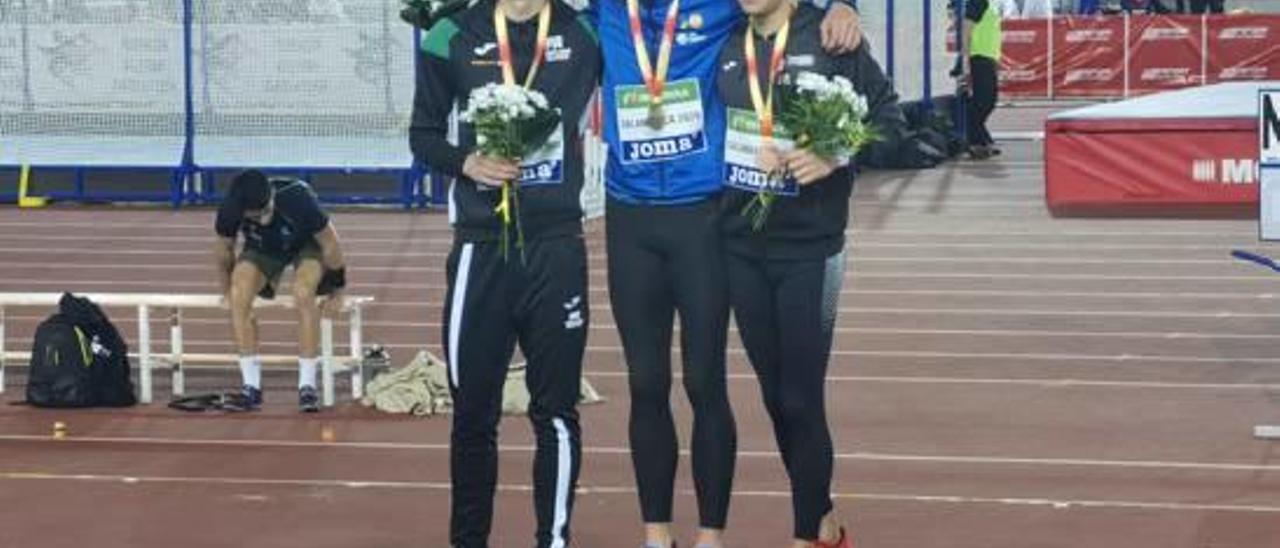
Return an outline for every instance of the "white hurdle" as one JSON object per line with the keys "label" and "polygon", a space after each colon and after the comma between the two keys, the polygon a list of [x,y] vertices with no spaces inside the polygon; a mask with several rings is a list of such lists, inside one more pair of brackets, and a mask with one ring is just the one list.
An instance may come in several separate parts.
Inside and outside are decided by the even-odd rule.
{"label": "white hurdle", "polygon": [[[171,351],[166,358],[170,366],[172,395],[183,395],[185,390],[184,362],[198,358],[211,361],[224,358],[218,355],[185,353],[183,341],[182,311],[188,309],[218,309],[223,307],[221,296],[214,294],[77,293],[104,308],[136,308],[138,326],[136,342],[139,376],[139,399],[142,404],[153,402],[152,370],[156,361],[151,348],[152,335],[150,322],[152,309],[167,309]],[[350,357],[345,359],[334,357],[333,318],[323,317],[321,321],[321,355],[323,403],[327,408],[333,406],[335,401],[334,382],[336,370],[351,372],[352,399],[362,398],[363,322],[362,308],[375,299],[367,296],[346,296],[341,310],[347,317],[349,325]],[[29,359],[29,353],[5,351],[6,309],[20,307],[57,307],[62,293],[0,293],[0,393],[4,392],[4,373],[7,360]],[[294,304],[292,297],[282,296],[272,300],[256,300],[255,308],[292,308]]]}

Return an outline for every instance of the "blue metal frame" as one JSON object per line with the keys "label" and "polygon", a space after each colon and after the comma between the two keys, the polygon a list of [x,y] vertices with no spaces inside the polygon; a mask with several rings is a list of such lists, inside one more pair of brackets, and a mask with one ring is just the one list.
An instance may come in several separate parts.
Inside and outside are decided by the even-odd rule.
{"label": "blue metal frame", "polygon": [[[72,192],[62,191],[34,193],[55,200],[86,201],[128,201],[169,202],[175,208],[179,207],[185,191],[185,166],[191,150],[189,92],[188,97],[188,131],[183,163],[177,166],[101,166],[89,164],[64,165],[60,164],[29,164],[32,170],[70,170],[74,172],[74,186]],[[87,190],[85,180],[88,170],[103,171],[170,171],[171,175],[168,192],[92,193]],[[34,99],[30,84],[30,45],[27,1],[23,0],[21,7],[22,18],[23,95],[25,108],[31,111],[34,107]],[[189,35],[190,21],[190,0],[184,0],[184,32]],[[0,202],[17,201],[17,193],[0,195]],[[186,63],[190,64],[190,40],[186,36]],[[20,165],[0,164],[0,169],[21,169]],[[188,67],[188,90],[190,76]]]}
{"label": "blue metal frame", "polygon": [[[184,172],[180,166],[167,167],[161,166],[111,166],[44,164],[30,164],[32,171],[72,171],[74,175],[72,191],[37,192],[32,194],[55,200],[92,202],[96,201],[143,202],[166,202],[180,204],[184,189]],[[170,172],[170,183],[168,192],[151,192],[145,191],[120,193],[116,192],[93,193],[87,190],[85,182],[88,171],[139,171],[143,172],[166,171]],[[0,194],[0,203],[16,202],[18,195],[14,194]],[[21,166],[5,164],[0,166],[0,170],[20,170]]]}
{"label": "blue metal frame", "polygon": [[196,204],[214,204],[222,199],[216,190],[217,171],[234,171],[251,167],[268,174],[291,176],[311,183],[315,174],[346,174],[361,173],[384,174],[398,174],[399,182],[399,193],[395,196],[329,195],[319,195],[320,199],[323,203],[336,204],[400,204],[407,208],[412,207],[416,199],[411,182],[411,170],[376,168],[365,169],[343,168],[302,168],[274,167],[264,168],[252,166],[198,166],[193,173],[198,174],[205,183],[199,194],[193,191],[188,193],[188,202]]}

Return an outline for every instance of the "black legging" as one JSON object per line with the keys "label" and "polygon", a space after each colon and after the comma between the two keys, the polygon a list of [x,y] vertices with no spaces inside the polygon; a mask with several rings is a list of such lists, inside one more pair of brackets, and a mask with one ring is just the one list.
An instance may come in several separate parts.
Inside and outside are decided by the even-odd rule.
{"label": "black legging", "polygon": [[967,133],[969,146],[992,146],[995,142],[987,128],[987,121],[995,109],[998,97],[998,67],[996,61],[986,56],[970,56],[971,88],[967,103]]}
{"label": "black legging", "polygon": [[607,239],[609,292],[628,367],[631,399],[630,446],[644,522],[650,523],[672,522],[672,497],[678,457],[678,443],[670,406],[672,315],[679,311],[685,389],[694,413],[692,449],[693,475],[698,498],[701,527],[723,530],[726,523],[736,455],[736,429],[727,394],[725,366],[728,314],[726,287],[717,224],[717,200],[686,206],[630,206],[610,200],[607,211]]}
{"label": "black legging", "polygon": [[843,279],[845,254],[841,252],[825,260],[791,261],[773,261],[745,258],[729,253],[726,260],[730,283],[730,299],[742,340],[759,381],[764,402],[773,424],[776,441],[791,482],[795,539],[817,540],[822,518],[833,509],[830,492],[833,466],[833,446],[825,411],[825,380],[838,302]]}

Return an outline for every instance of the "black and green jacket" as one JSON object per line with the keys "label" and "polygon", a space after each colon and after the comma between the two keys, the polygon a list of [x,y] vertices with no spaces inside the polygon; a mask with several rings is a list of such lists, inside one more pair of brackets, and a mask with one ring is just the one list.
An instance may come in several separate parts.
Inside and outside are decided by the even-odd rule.
{"label": "black and green jacket", "polygon": [[[449,142],[449,116],[456,105],[461,113],[472,90],[490,83],[503,82],[493,18],[495,0],[483,0],[460,12],[439,21],[426,33],[422,45],[424,65],[418,76],[410,138],[414,158],[433,170],[457,178],[449,191],[450,220],[460,241],[490,241],[500,238],[502,226],[494,211],[501,192],[466,178],[462,172],[465,159],[475,148],[475,133],[469,125],[459,121],[456,145]],[[583,151],[580,129],[601,71],[601,59],[594,31],[576,12],[556,0],[552,0],[553,12],[547,53],[532,88],[546,95],[552,106],[560,109],[564,123],[564,153],[561,184],[520,187],[518,212],[526,239],[580,234],[582,213],[580,198],[584,173]],[[538,20],[536,16],[527,22],[508,24],[516,76],[522,82],[528,72],[535,48]]]}
{"label": "black and green jacket", "polygon": [[[825,179],[800,188],[797,197],[777,197],[764,227],[759,231],[753,230],[750,218],[740,214],[744,206],[755,197],[754,193],[727,186],[722,198],[724,207],[721,228],[727,250],[751,257],[785,260],[824,259],[843,249],[855,168],[851,163]],[[897,128],[901,123],[902,114],[893,86],[871,54],[865,42],[854,52],[838,55],[829,54],[822,48],[820,28],[825,12],[806,4],[799,4],[793,16],[781,81],[793,81],[802,72],[814,72],[827,76],[840,75],[850,79],[859,93],[867,97],[871,124]],[[746,32],[756,32],[745,22],[726,44],[721,54],[717,85],[721,97],[728,108],[754,111],[748,87],[746,62],[743,50]],[[756,36],[759,82],[767,82],[767,72],[775,37]]]}

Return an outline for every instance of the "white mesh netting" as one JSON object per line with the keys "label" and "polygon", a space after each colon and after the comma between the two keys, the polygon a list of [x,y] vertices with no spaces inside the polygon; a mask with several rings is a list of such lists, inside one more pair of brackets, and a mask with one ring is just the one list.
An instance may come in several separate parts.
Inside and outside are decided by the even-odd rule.
{"label": "white mesh netting", "polygon": [[196,163],[202,166],[266,166],[332,168],[407,168],[412,162],[406,139],[414,85],[413,31],[398,18],[399,0],[195,0],[193,45]]}
{"label": "white mesh netting", "polygon": [[177,166],[181,161],[184,139],[182,15],[180,2],[169,0],[0,0],[0,164]]}
{"label": "white mesh netting", "polygon": [[[893,10],[893,75],[896,88],[904,101],[923,99],[925,92],[925,79],[929,78],[931,86],[929,93],[934,96],[949,94],[954,91],[954,80],[948,75],[955,57],[947,52],[948,21],[947,0],[858,0],[865,37],[870,41],[876,57],[888,72],[890,68],[886,65],[889,30],[889,9]],[[929,31],[926,45],[925,18],[926,5],[930,10],[928,23]],[[930,61],[929,74],[925,75],[926,55]]]}

